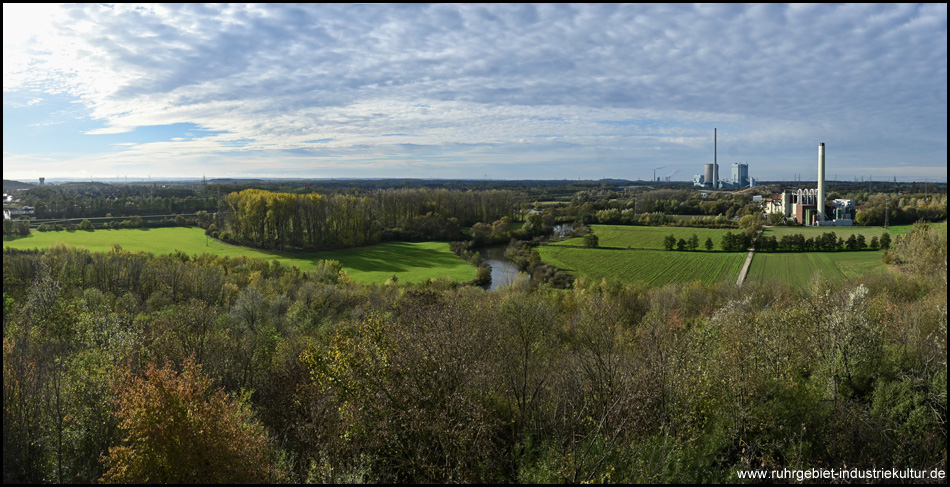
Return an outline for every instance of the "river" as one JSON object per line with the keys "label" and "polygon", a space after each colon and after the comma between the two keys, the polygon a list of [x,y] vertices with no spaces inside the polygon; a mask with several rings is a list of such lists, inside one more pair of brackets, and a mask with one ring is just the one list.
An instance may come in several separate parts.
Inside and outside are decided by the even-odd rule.
{"label": "river", "polygon": [[[478,250],[481,252],[482,260],[490,265],[491,269],[491,283],[482,287],[489,290],[495,290],[501,287],[510,285],[518,276],[522,272],[513,264],[506,259],[504,255],[507,246],[492,246]],[[563,238],[574,229],[573,224],[560,224],[554,227],[553,234],[554,238]]]}
{"label": "river", "polygon": [[491,268],[491,282],[483,287],[490,290],[495,290],[503,286],[510,285],[521,272],[518,267],[506,260],[504,254],[507,246],[491,246],[479,250],[481,253],[482,261],[489,264]]}

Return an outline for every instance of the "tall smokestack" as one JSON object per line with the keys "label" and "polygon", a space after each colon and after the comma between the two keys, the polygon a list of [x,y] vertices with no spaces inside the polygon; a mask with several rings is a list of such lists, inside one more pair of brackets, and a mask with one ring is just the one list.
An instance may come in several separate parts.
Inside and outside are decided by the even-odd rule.
{"label": "tall smokestack", "polygon": [[817,216],[820,221],[826,221],[825,208],[825,144],[823,143],[819,143],[818,152],[818,170],[817,193]]}
{"label": "tall smokestack", "polygon": [[717,160],[717,130],[718,129],[714,128],[714,169],[713,188],[719,188],[719,168]]}

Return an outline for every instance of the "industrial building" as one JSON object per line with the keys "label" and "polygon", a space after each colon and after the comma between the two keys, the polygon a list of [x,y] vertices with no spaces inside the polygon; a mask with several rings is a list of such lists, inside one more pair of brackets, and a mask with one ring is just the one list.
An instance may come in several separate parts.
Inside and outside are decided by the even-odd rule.
{"label": "industrial building", "polygon": [[797,223],[805,225],[824,226],[852,226],[855,208],[853,200],[835,199],[829,207],[827,203],[825,187],[825,143],[819,143],[818,172],[817,189],[799,189],[792,191],[785,191],[780,195],[776,195],[764,202],[764,210],[766,214],[781,214],[786,218],[791,218]]}
{"label": "industrial building", "polygon": [[714,128],[714,162],[711,164],[705,164],[703,174],[698,174],[694,175],[693,182],[694,186],[716,189],[751,187],[755,182],[749,177],[748,164],[744,163],[733,163],[731,177],[729,180],[721,180],[719,174],[719,167],[717,157],[717,129]]}

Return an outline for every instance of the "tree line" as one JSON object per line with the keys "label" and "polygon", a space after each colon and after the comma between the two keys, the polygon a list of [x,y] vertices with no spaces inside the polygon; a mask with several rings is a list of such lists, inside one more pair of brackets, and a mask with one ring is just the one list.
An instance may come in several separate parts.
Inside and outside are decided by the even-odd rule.
{"label": "tree line", "polygon": [[877,250],[886,250],[890,248],[891,238],[889,232],[884,232],[880,238],[873,236],[869,243],[863,234],[851,234],[847,239],[837,236],[835,232],[824,232],[821,236],[805,238],[804,234],[796,234],[784,235],[779,239],[774,236],[761,236],[756,243],[756,249],[763,251],[790,251],[794,252],[813,251],[842,251]]}
{"label": "tree line", "polygon": [[217,197],[210,195],[203,195],[201,189],[185,188],[164,188],[152,186],[116,186],[101,184],[86,183],[84,186],[79,184],[35,187],[25,192],[21,197],[24,204],[34,206],[34,216],[39,219],[63,219],[117,217],[178,214],[193,214],[199,211],[215,211],[218,203]]}

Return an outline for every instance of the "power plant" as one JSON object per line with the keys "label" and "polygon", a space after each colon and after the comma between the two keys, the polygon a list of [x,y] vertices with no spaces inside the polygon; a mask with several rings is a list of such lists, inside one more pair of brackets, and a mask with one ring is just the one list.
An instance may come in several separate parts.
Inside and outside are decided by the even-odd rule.
{"label": "power plant", "polygon": [[751,187],[754,181],[748,176],[748,164],[742,163],[732,163],[731,179],[727,180],[720,179],[719,167],[717,157],[717,129],[714,127],[714,160],[712,164],[705,164],[704,169],[704,173],[695,175],[693,179],[694,186],[716,189]]}
{"label": "power plant", "polygon": [[818,147],[818,175],[816,189],[801,189],[783,192],[779,197],[774,197],[765,203],[765,213],[770,214],[780,213],[786,218],[793,218],[798,224],[817,226],[849,226],[853,225],[854,202],[852,200],[836,199],[831,203],[832,217],[829,217],[825,185],[825,145],[822,141]]}

